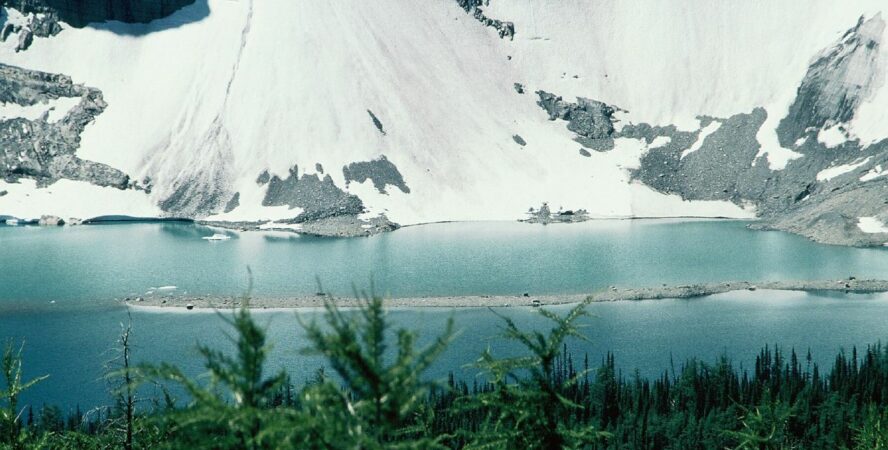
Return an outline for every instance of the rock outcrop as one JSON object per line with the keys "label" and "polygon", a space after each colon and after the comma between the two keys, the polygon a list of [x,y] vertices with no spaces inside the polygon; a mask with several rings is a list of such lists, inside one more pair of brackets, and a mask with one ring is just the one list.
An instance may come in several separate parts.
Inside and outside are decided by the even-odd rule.
{"label": "rock outcrop", "polygon": [[586,147],[601,151],[613,149],[614,121],[615,108],[602,102],[579,97],[575,103],[566,101],[561,97],[545,91],[540,90],[535,92],[539,97],[537,104],[547,112],[550,121],[561,120],[568,122],[567,128],[578,135],[576,141]]}
{"label": "rock outcrop", "polygon": [[508,38],[511,40],[514,38],[515,28],[513,23],[487,17],[482,10],[482,6],[488,6],[490,0],[456,0],[459,5],[465,12],[470,14],[480,23],[488,27],[494,28],[497,32],[500,38]]}
{"label": "rock outcrop", "polygon": [[377,159],[369,161],[355,162],[343,167],[343,174],[347,184],[353,181],[360,183],[370,179],[375,187],[380,193],[387,194],[386,187],[390,185],[396,187],[404,193],[410,193],[410,190],[396,166],[383,155]]}
{"label": "rock outcrop", "polygon": [[61,179],[81,180],[102,186],[109,186],[124,189],[130,185],[129,175],[104,164],[81,159],[75,155],[80,143],[80,134],[107,107],[100,90],[73,83],[67,76],[22,69],[0,63],[0,102],[16,104],[22,106],[32,106],[65,97],[80,98],[80,102],[68,111],[56,122],[49,121],[47,113],[34,120],[18,117],[0,121],[0,178],[12,183],[23,177],[35,179],[39,186],[45,186]]}
{"label": "rock outcrop", "polygon": [[291,223],[302,223],[337,216],[356,216],[364,211],[364,206],[361,200],[356,196],[348,193],[337,187],[330,176],[326,175],[322,178],[315,174],[305,174],[299,175],[298,167],[294,166],[287,177],[283,178],[263,172],[256,181],[260,184],[268,184],[265,197],[262,202],[262,206],[287,206],[292,209],[301,208],[302,212],[295,216]]}

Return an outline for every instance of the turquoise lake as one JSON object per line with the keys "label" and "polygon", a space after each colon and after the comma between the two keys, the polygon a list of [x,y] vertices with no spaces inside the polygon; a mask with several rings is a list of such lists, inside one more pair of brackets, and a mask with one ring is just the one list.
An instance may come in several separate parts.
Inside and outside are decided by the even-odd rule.
{"label": "turquoise lake", "polygon": [[[78,403],[84,409],[108,402],[102,372],[127,311],[113,299],[142,293],[153,287],[172,285],[191,294],[241,294],[247,287],[246,266],[252,267],[255,296],[309,295],[315,292],[318,277],[328,292],[348,294],[354,285],[365,289],[372,278],[378,290],[395,297],[473,294],[548,294],[589,292],[612,285],[642,286],[708,281],[888,277],[888,250],[823,246],[786,233],[751,231],[738,221],[637,220],[542,226],[514,223],[452,223],[410,227],[372,238],[328,239],[241,232],[228,241],[210,242],[199,239],[219,231],[184,223],[126,224],[52,228],[0,226],[0,338],[24,341],[26,374],[51,376],[27,394],[25,400],[36,405],[47,401],[71,408]],[[610,350],[625,374],[653,375],[692,356],[710,361],[724,353],[748,365],[764,344],[812,350],[816,361],[829,364],[837,350],[888,340],[888,295],[823,295],[793,292],[743,291],[696,299],[593,304],[584,330],[590,341],[570,343],[576,357],[587,353],[594,365]],[[132,312],[137,360],[178,363],[191,373],[202,373],[195,346],[198,342],[227,347],[222,319],[210,312]],[[473,371],[464,368],[489,344],[495,353],[512,354],[514,346],[497,339],[499,319],[487,309],[412,309],[395,309],[388,313],[396,325],[420,330],[424,338],[432,338],[452,315],[461,333],[431,375],[444,377],[449,369],[468,379]],[[259,311],[256,315],[269,326],[270,339],[275,345],[270,366],[287,368],[299,383],[324,363],[299,353],[304,344],[293,312]],[[530,328],[544,324],[532,308],[500,309]],[[318,313],[303,311],[310,318]]]}
{"label": "turquoise lake", "polygon": [[740,221],[707,221],[627,220],[541,226],[514,222],[437,224],[404,228],[395,232],[367,238],[341,239],[302,237],[251,232],[235,234],[229,241],[209,242],[199,238],[213,234],[216,230],[183,223],[164,223],[45,228],[0,227],[0,308],[38,308],[56,300],[53,308],[94,305],[128,295],[139,295],[151,288],[172,285],[191,294],[240,294],[248,287],[247,266],[253,268],[255,296],[309,295],[317,292],[317,278],[327,291],[340,295],[351,294],[353,284],[365,289],[372,278],[381,292],[395,297],[479,294],[535,294],[586,293],[612,285],[647,286],[703,281],[809,279],[855,276],[886,277],[888,273],[888,249],[861,249],[818,245],[803,238],[780,232],[751,231]]}

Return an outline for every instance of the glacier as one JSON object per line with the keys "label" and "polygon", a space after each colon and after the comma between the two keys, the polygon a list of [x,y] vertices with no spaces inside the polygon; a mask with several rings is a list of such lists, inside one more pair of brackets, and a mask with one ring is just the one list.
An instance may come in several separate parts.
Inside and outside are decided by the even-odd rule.
{"label": "glacier", "polygon": [[[56,0],[3,0],[0,22],[13,24],[0,47],[0,93],[0,139],[0,214],[26,218],[49,214],[85,217],[110,214],[190,218],[221,224],[260,224],[266,228],[313,230],[347,226],[363,234],[392,228],[388,221],[406,224],[462,220],[515,220],[540,203],[586,210],[595,218],[682,217],[760,218],[755,226],[793,231],[823,242],[852,245],[882,245],[888,235],[862,232],[856,225],[859,217],[885,217],[888,178],[864,176],[888,164],[883,2],[786,1],[714,2],[699,0],[438,0],[420,3],[403,0],[309,2],[286,0],[127,0],[120,9],[103,9],[104,2],[67,2]],[[65,140],[52,138],[65,119],[43,117],[62,98],[85,98],[88,92],[103,102],[81,126],[65,128]],[[21,34],[55,21],[60,30],[35,33],[26,49],[20,48]],[[865,162],[828,178],[817,175],[831,167],[846,167]],[[21,79],[37,77],[52,81],[24,86]],[[81,103],[65,102],[71,116]],[[22,126],[38,132],[12,134]],[[64,87],[70,95],[50,95]]]}

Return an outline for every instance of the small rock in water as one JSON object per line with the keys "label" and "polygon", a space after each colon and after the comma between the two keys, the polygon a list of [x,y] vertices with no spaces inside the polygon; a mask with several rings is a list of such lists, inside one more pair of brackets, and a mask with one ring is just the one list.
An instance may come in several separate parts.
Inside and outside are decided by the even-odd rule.
{"label": "small rock in water", "polygon": [[186,306],[187,311],[188,310],[192,310],[194,309],[194,305],[192,303],[188,303]]}
{"label": "small rock in water", "polygon": [[751,291],[755,291],[757,288],[757,286],[753,285],[752,285],[748,287],[748,290]]}

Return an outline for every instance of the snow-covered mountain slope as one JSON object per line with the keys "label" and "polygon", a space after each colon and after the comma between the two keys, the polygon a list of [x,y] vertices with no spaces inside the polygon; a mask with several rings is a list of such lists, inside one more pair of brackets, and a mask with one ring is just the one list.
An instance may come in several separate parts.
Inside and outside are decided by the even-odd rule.
{"label": "snow-covered mountain slope", "polygon": [[[861,171],[884,163],[878,142],[888,135],[884,31],[881,1],[747,2],[676,1],[506,0],[361,1],[201,0],[146,24],[98,22],[78,29],[64,24],[58,34],[35,38],[26,51],[16,51],[20,40],[12,31],[0,48],[0,62],[12,68],[63,75],[107,104],[71,142],[51,153],[127,174],[125,186],[97,180],[96,185],[123,187],[125,195],[102,188],[86,190],[73,206],[70,196],[41,195],[39,205],[21,197],[56,185],[60,179],[88,180],[26,155],[48,138],[0,137],[6,155],[5,180],[0,182],[0,213],[28,217],[62,210],[87,216],[101,204],[106,214],[153,214],[230,221],[278,220],[305,223],[341,216],[369,217],[381,213],[402,224],[444,220],[514,219],[543,202],[587,210],[594,216],[774,216],[793,209],[803,189],[814,199],[819,186],[843,179],[816,180],[817,172],[874,154]],[[60,97],[5,96],[3,91],[22,91],[21,73],[0,81],[0,111],[35,107]],[[0,120],[42,129],[33,116]],[[9,8],[4,16],[22,22],[21,14]]]}

